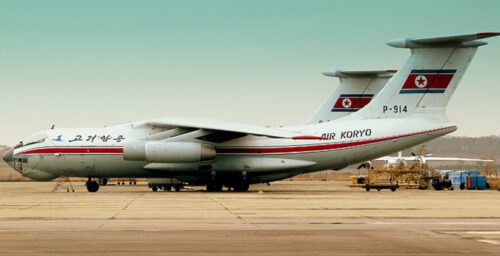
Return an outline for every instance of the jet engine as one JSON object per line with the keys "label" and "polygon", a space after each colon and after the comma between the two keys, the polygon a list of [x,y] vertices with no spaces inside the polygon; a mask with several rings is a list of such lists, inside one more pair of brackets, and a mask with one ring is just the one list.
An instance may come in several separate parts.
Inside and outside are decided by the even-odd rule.
{"label": "jet engine", "polygon": [[128,143],[123,146],[123,156],[125,160],[140,161],[144,161],[158,163],[185,163],[205,161],[214,159],[216,154],[215,148],[213,146],[206,144],[186,142],[167,142],[155,141],[151,142],[143,141],[134,141]]}

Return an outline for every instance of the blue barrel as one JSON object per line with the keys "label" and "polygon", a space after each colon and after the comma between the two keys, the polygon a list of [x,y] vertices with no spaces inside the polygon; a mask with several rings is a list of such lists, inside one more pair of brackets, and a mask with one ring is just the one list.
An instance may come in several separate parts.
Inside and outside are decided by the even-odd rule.
{"label": "blue barrel", "polygon": [[470,178],[471,178],[470,181],[471,182],[470,185],[470,189],[477,189],[477,177],[478,177],[480,176],[475,176],[471,175]]}
{"label": "blue barrel", "polygon": [[476,188],[481,190],[486,189],[486,185],[487,181],[486,180],[486,176],[476,176]]}
{"label": "blue barrel", "polygon": [[[464,172],[460,172],[461,176],[461,179],[460,183],[463,183],[467,189],[467,177],[470,176],[478,176],[479,174],[479,172],[473,171],[462,171]],[[473,187],[475,188],[476,186],[474,185],[470,185]]]}

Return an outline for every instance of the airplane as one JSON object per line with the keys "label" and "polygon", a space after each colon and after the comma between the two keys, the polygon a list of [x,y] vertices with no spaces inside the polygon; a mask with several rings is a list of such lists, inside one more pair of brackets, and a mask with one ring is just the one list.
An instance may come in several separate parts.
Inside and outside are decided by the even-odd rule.
{"label": "airplane", "polygon": [[295,175],[328,169],[339,170],[349,165],[384,156],[414,146],[455,131],[457,127],[447,117],[445,109],[479,46],[487,44],[482,39],[500,35],[500,33],[479,33],[454,36],[397,39],[387,42],[391,47],[411,49],[411,54],[407,61],[368,104],[355,112],[330,122],[320,122],[282,128],[271,128],[224,121],[190,117],[171,117],[147,120],[99,128],[63,128],[37,132],[4,154],[3,159],[25,176],[35,180],[50,180],[60,176],[71,177],[87,177],[86,187],[89,192],[97,192],[99,187],[95,177],[171,177],[196,185],[206,185],[207,191],[221,191],[223,186],[230,187],[235,191],[247,191],[250,184],[263,183],[284,179]]}
{"label": "airplane", "polygon": [[[321,106],[305,124],[309,124],[327,122],[346,116],[366,106],[376,95],[397,70],[330,70],[321,73],[326,76],[339,78],[340,84],[327,100]],[[107,184],[108,178],[98,178],[99,185],[103,186]],[[166,178],[170,181],[174,181],[174,187],[184,183],[176,179]],[[151,187],[155,188],[156,186]]]}
{"label": "airplane", "polygon": [[402,156],[402,151],[398,151],[398,156],[394,157],[390,156],[386,156],[374,159],[376,161],[385,161],[384,168],[389,169],[397,168],[398,166],[403,165],[406,169],[408,166],[408,162],[416,162],[420,166],[424,166],[429,161],[449,161],[472,162],[494,162],[494,160],[484,159],[467,158],[451,157],[433,157],[432,154],[424,154],[420,155],[412,154],[412,156]]}

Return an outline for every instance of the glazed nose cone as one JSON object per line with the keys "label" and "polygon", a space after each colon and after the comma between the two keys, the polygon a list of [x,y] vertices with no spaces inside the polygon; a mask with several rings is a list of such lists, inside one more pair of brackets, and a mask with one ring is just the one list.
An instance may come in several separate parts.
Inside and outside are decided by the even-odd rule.
{"label": "glazed nose cone", "polygon": [[8,162],[13,162],[14,159],[13,154],[13,149],[12,149],[8,150],[8,151],[4,153],[3,158],[4,161],[10,163]]}

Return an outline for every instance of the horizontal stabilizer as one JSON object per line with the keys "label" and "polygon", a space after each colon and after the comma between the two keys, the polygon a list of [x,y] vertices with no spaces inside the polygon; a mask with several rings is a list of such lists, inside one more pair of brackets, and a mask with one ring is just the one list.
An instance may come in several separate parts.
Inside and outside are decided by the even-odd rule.
{"label": "horizontal stabilizer", "polygon": [[465,47],[473,47],[482,46],[488,43],[481,41],[477,41],[480,39],[497,36],[500,35],[500,33],[494,32],[487,32],[485,33],[479,33],[462,35],[450,36],[439,37],[417,38],[409,38],[397,39],[389,41],[387,45],[398,48],[429,48],[452,47],[458,47],[456,48]]}
{"label": "horizontal stabilizer", "polygon": [[332,70],[330,71],[326,71],[321,73],[326,76],[342,78],[353,77],[353,78],[358,77],[392,77],[393,74],[397,72],[397,70]]}

